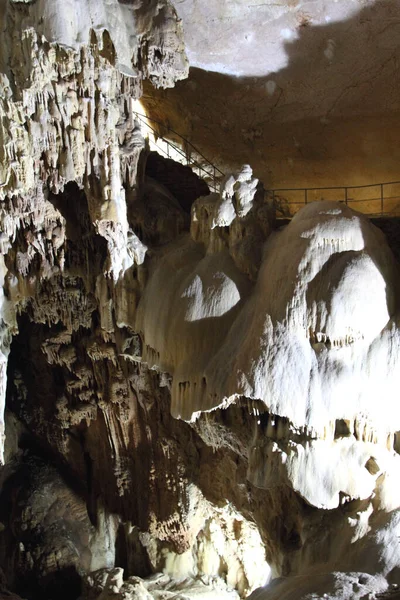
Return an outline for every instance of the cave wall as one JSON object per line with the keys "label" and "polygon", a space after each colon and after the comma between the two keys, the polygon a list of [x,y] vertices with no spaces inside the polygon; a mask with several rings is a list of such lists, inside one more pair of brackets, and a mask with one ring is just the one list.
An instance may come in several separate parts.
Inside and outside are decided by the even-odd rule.
{"label": "cave wall", "polygon": [[[263,88],[253,90],[253,84],[192,68],[188,81],[179,83],[175,88],[167,91],[146,89],[146,95],[143,102],[150,116],[168,125],[202,151],[206,158],[226,173],[246,162],[251,162],[255,173],[264,183],[267,189],[367,185],[373,183],[398,181],[398,111],[366,115],[331,115],[327,118],[311,116],[281,121],[279,116],[262,114],[267,100]],[[329,195],[328,199],[343,200],[343,192]],[[225,102],[230,97],[236,98],[237,102]]]}
{"label": "cave wall", "polygon": [[[399,337],[398,316],[398,265],[380,231],[348,207],[335,203],[313,203],[282,229],[276,227],[274,206],[247,164],[225,178],[219,194],[212,193],[189,169],[153,158],[133,111],[145,78],[154,87],[169,87],[188,74],[180,21],[170,2],[111,1],[62,4],[1,0],[2,54],[0,86],[0,242],[1,258],[0,389],[2,465],[0,476],[0,587],[28,597],[140,598],[199,597],[236,599],[253,593],[269,599],[282,590],[291,595],[300,580],[304,597],[316,572],[317,591],[335,598],[375,596],[398,583],[399,494],[397,489],[399,412],[397,406]],[[161,115],[175,97],[151,92]],[[290,578],[257,591],[272,575]],[[228,135],[232,162],[244,162]],[[69,23],[73,11],[81,18]]]}

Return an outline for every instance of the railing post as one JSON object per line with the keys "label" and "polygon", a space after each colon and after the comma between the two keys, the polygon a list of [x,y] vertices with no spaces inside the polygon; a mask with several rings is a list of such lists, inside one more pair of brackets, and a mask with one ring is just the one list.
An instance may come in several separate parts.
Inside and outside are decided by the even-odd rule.
{"label": "railing post", "polygon": [[[194,164],[193,171],[197,169],[200,177],[204,174],[208,177],[213,178],[213,186],[216,191],[220,191],[221,187],[221,183],[220,178],[226,176],[214,164],[209,161],[187,140],[159,121],[133,110],[133,104],[129,108],[129,116],[137,120],[140,125],[142,130],[147,132],[147,142],[148,146],[153,145],[157,148],[157,141],[160,140],[167,143],[167,149],[159,147],[160,151],[169,158],[172,154],[172,150],[182,156],[188,166]],[[330,188],[291,188],[290,192],[304,192],[304,204],[308,205],[308,191],[313,191],[325,189],[344,190],[344,201],[347,206],[349,202],[356,202],[352,196],[349,199],[348,190],[353,189],[380,187],[380,197],[376,198],[374,195],[375,200],[380,200],[380,208],[381,216],[384,216],[384,208],[385,194],[384,186],[393,185],[400,185],[400,181],[388,182],[366,185],[356,186],[337,186]],[[149,124],[149,120],[161,125],[168,131],[172,132],[179,137],[183,145],[182,151],[172,143],[170,143]],[[192,149],[195,157],[198,153],[205,161],[205,163],[211,167],[210,171],[200,167],[192,157]],[[273,204],[280,198],[279,193],[290,190],[277,189],[269,190],[272,195]],[[150,139],[149,132],[153,132],[154,140],[150,145]],[[287,204],[298,204],[301,202],[296,202],[292,203],[287,201]],[[216,176],[217,170],[219,174],[218,182]],[[367,200],[360,200],[363,202],[370,202]],[[0,181],[0,188],[3,184]]]}

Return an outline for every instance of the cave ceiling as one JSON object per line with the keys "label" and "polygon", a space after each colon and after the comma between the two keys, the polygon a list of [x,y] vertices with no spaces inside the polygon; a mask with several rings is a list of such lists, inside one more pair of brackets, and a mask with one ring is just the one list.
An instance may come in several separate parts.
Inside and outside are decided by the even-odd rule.
{"label": "cave ceiling", "polygon": [[[386,111],[398,107],[398,98],[393,86],[398,82],[397,70],[399,55],[400,9],[397,2],[369,0],[322,0],[300,1],[224,0],[220,2],[208,2],[193,0],[175,1],[176,8],[183,21],[187,54],[192,67],[237,78],[250,78],[249,85],[264,85],[266,104],[275,104],[279,95],[283,96],[278,105],[290,113],[290,118],[319,115],[326,116],[333,111],[358,110],[366,110]],[[376,94],[382,85],[386,85],[385,94]]]}
{"label": "cave ceiling", "polygon": [[[188,139],[224,171],[250,161],[257,175],[266,183],[281,187],[340,185],[344,183],[353,185],[398,179],[396,171],[399,157],[397,149],[399,98],[399,60],[400,4],[392,0],[325,0],[303,1],[245,0],[213,2],[190,0],[175,0],[174,5],[182,21],[190,70],[189,78],[178,83],[173,89],[154,91],[147,87],[144,99],[145,105],[151,116],[169,125]],[[379,153],[381,161],[370,161]]]}

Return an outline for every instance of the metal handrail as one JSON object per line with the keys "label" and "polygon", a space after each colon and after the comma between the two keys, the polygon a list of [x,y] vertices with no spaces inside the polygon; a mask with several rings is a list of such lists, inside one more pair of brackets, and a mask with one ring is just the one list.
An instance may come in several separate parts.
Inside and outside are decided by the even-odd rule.
{"label": "metal handrail", "polygon": [[[136,111],[133,111],[134,118],[145,125],[157,138],[162,140],[167,146],[167,150],[165,150],[155,141],[153,142],[157,149],[170,159],[170,148],[184,159],[184,164],[198,169],[199,176],[210,179],[212,183],[207,183],[215,192],[219,191],[221,178],[225,176],[223,172],[218,167],[212,163],[190,142],[171,128],[157,120],[142,114]],[[191,154],[185,152],[178,146],[162,135],[146,121],[151,121],[159,125],[176,136],[182,141],[185,148],[191,148],[195,154],[203,158],[206,164],[212,170],[209,170],[192,158]]]}
{"label": "metal handrail", "polygon": [[[400,213],[400,189],[398,195],[385,196],[385,190],[387,186],[400,185],[400,181],[392,181],[370,184],[357,185],[347,186],[333,186],[302,188],[276,188],[268,190],[267,193],[272,196],[273,202],[278,212],[284,212],[287,206],[290,214],[284,214],[285,219],[294,216],[290,212],[290,207],[299,205],[304,206],[319,199],[317,198],[310,200],[311,192],[316,192],[337,190],[342,192],[343,196],[339,201],[347,205],[358,204],[357,210],[371,216],[394,216],[393,212]],[[368,189],[366,188],[379,188],[380,191],[378,196],[370,198],[352,198],[350,194],[352,190]],[[295,201],[283,197],[285,192],[297,192],[301,194],[301,200]],[[374,202],[380,202],[379,209],[377,212],[362,211],[362,204],[366,209],[368,205]],[[394,201],[398,200],[396,206],[389,211],[385,211],[385,206],[388,207],[388,201]],[[279,203],[283,203],[284,207],[279,208]],[[322,193],[320,200],[323,199]]]}
{"label": "metal handrail", "polygon": [[382,185],[391,185],[400,184],[400,181],[393,181],[380,183],[357,185],[341,186],[327,186],[307,188],[276,188],[273,190],[269,190],[277,192],[281,191],[304,191],[306,190],[311,191],[330,190],[334,190],[355,189],[359,189],[372,187],[376,187]]}
{"label": "metal handrail", "polygon": [[[393,210],[385,213],[385,201],[398,199],[399,201],[394,210],[400,214],[400,195],[385,197],[384,191],[386,186],[400,185],[400,181],[393,181],[370,184],[343,186],[328,186],[304,188],[277,188],[266,190],[267,195],[271,195],[277,212],[283,212],[278,203],[283,201],[286,206],[307,205],[310,201],[311,192],[339,190],[343,192],[343,199],[338,201],[347,205],[352,204],[360,205],[380,201],[380,211],[375,213],[367,212],[368,216],[393,216]],[[226,176],[219,168],[210,161],[186,138],[165,124],[153,118],[136,111],[132,111],[135,119],[144,124],[155,136],[156,140],[161,139],[166,145],[166,150],[158,145],[156,141],[153,142],[158,151],[170,158],[170,149],[183,158],[185,164],[198,169],[199,176],[212,180],[207,182],[210,188],[216,192],[220,191],[221,178]],[[380,191],[379,197],[355,199],[349,196],[349,191],[371,188],[379,187]],[[151,126],[148,121],[155,123],[181,140],[186,151],[167,139]],[[285,192],[302,192],[302,201],[292,201],[280,196]],[[210,171],[191,157],[186,149],[191,148],[196,155],[201,157],[212,171]],[[289,219],[294,215],[289,213],[283,216]],[[363,212],[359,205],[358,210]]]}

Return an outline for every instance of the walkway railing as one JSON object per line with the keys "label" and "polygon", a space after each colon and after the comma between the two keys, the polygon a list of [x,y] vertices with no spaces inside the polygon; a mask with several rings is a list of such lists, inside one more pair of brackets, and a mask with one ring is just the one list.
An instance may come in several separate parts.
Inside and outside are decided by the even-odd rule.
{"label": "walkway railing", "polygon": [[[330,200],[342,202],[354,209],[371,217],[400,216],[400,181],[354,186],[339,186],[304,188],[277,188],[265,191],[275,206],[278,218],[291,218],[302,207],[312,202],[320,200]],[[147,135],[150,149],[161,153],[166,157],[191,167],[194,172],[207,183],[211,191],[219,192],[224,173],[212,163],[189,141],[164,123],[133,110],[133,115]],[[180,141],[181,147],[164,136],[169,133]],[[159,131],[151,126],[149,122],[159,125]]]}
{"label": "walkway railing", "polygon": [[350,207],[371,217],[394,216],[400,216],[400,181],[356,186],[341,186],[306,188],[280,188],[268,190],[268,194],[276,207],[278,217],[291,218],[302,207],[312,202],[320,200],[330,200],[342,202]]}
{"label": "walkway railing", "polygon": [[[212,163],[190,142],[171,128],[160,122],[143,114],[133,111],[133,115],[147,135],[149,143],[150,149],[161,153],[165,156],[190,167],[198,176],[206,181],[211,191],[215,192],[219,192],[224,173]],[[180,147],[150,125],[149,121],[158,125],[164,130],[172,134],[180,140],[182,147]]]}

